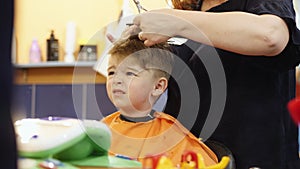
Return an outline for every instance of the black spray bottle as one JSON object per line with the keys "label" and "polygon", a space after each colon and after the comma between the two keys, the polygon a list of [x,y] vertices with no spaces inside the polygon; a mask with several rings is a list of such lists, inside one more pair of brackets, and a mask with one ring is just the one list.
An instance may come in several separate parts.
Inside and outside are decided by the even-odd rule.
{"label": "black spray bottle", "polygon": [[59,57],[59,46],[58,41],[59,40],[55,39],[54,32],[52,29],[51,34],[49,39],[47,39],[47,61],[58,61]]}

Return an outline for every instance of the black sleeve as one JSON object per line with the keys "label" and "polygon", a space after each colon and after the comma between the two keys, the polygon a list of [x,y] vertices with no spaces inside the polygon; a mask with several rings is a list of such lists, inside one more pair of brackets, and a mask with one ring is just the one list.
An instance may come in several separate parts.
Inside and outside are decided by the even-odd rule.
{"label": "black sleeve", "polygon": [[246,7],[245,12],[247,12],[260,15],[263,14],[272,14],[278,16],[283,19],[286,23],[288,27],[290,36],[290,39],[288,44],[282,53],[278,55],[275,59],[278,61],[272,63],[280,70],[284,70],[295,67],[296,66],[300,63],[300,32],[296,25],[295,17],[295,13],[293,5],[292,0],[248,0],[246,4]]}
{"label": "black sleeve", "polygon": [[300,45],[300,31],[297,29],[296,24],[295,17],[295,13],[293,5],[292,0],[250,0],[247,5],[248,12],[256,14],[272,14],[281,17],[286,22],[289,29],[291,38],[294,44],[299,45]]}
{"label": "black sleeve", "polygon": [[13,11],[14,1],[12,0],[3,0],[0,4],[0,19],[1,23],[0,30],[1,43],[0,48],[1,53],[0,70],[0,114],[0,148],[1,153],[3,154],[0,161],[2,163],[0,168],[11,169],[17,169],[17,155],[15,139],[15,134],[10,112],[10,101],[11,93],[10,93],[12,86],[12,76],[11,53],[11,41],[13,25],[13,19],[14,9]]}

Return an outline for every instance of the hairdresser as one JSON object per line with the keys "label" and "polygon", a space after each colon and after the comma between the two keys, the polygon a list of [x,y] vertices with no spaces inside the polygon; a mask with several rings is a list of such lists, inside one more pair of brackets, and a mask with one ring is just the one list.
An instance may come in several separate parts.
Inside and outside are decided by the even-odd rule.
{"label": "hairdresser", "polygon": [[[219,86],[226,89],[223,113],[218,125],[209,138],[223,143],[232,151],[236,161],[237,169],[247,169],[251,167],[259,167],[265,169],[293,169],[300,168],[298,137],[298,129],[290,117],[286,107],[287,102],[295,97],[295,66],[299,64],[300,56],[299,48],[300,42],[300,32],[296,27],[294,10],[292,0],[180,0],[172,0],[174,9],[161,9],[148,11],[138,15],[134,19],[134,24],[140,28],[139,38],[148,46],[168,40],[172,37],[181,37],[189,39],[185,44],[174,47],[180,57],[188,64],[196,79],[199,88],[200,104],[196,120],[191,128],[192,133],[199,136],[209,113],[213,108],[212,96],[215,85],[203,60],[209,57],[216,57],[210,55],[209,49],[214,49],[221,61],[225,76],[225,85]],[[185,91],[169,90],[168,102],[166,106],[166,112],[175,108],[181,100],[180,96]],[[185,113],[178,108],[178,113]],[[185,121],[181,123],[188,125]]]}

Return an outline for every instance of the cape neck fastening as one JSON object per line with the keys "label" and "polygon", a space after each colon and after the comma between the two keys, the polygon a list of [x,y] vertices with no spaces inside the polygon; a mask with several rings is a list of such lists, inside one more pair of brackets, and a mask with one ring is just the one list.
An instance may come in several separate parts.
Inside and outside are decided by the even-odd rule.
{"label": "cape neck fastening", "polygon": [[142,122],[146,122],[151,120],[155,118],[154,116],[155,110],[151,110],[151,112],[145,116],[143,117],[132,117],[126,116],[121,114],[120,117],[120,119],[128,122],[134,122],[132,123]]}

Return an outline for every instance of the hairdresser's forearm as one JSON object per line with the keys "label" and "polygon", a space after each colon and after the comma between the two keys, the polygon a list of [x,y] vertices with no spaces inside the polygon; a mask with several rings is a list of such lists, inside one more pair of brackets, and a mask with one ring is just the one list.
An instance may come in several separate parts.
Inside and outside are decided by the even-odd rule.
{"label": "hairdresser's forearm", "polygon": [[284,21],[279,17],[272,15],[257,15],[241,12],[214,13],[194,11],[173,10],[170,14],[182,18],[178,23],[177,32],[174,32],[175,36],[182,36],[202,43],[215,45],[215,47],[242,54],[249,55],[258,55],[273,56],[281,52],[285,47],[288,41],[289,37],[288,29]]}

